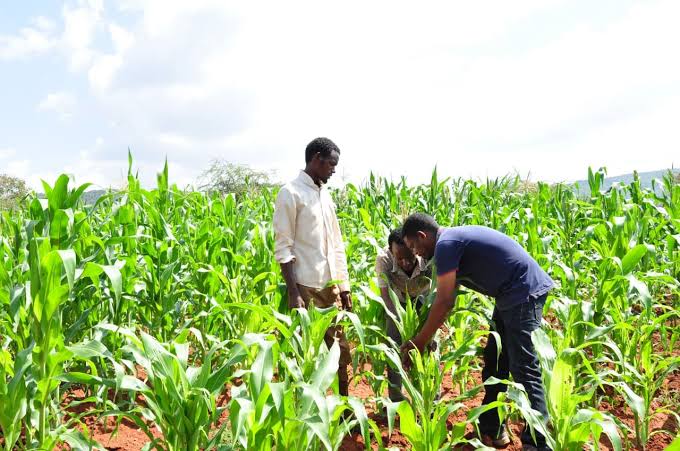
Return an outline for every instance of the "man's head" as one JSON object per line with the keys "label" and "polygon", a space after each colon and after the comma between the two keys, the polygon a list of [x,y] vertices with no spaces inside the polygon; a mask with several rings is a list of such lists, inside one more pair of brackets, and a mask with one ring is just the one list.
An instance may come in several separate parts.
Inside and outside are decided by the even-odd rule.
{"label": "man's head", "polygon": [[313,140],[306,146],[305,157],[306,166],[305,171],[311,176],[315,183],[319,184],[321,183],[326,184],[335,171],[335,169],[339,161],[340,151],[336,144],[327,138],[320,137]]}
{"label": "man's head", "polygon": [[389,235],[388,240],[389,249],[400,268],[405,272],[409,274],[413,271],[417,263],[416,257],[406,245],[403,239],[401,229],[393,229]]}
{"label": "man's head", "polygon": [[416,213],[409,216],[404,222],[402,229],[402,233],[403,239],[408,248],[414,253],[428,260],[433,257],[436,243],[439,226],[432,216],[420,213]]}

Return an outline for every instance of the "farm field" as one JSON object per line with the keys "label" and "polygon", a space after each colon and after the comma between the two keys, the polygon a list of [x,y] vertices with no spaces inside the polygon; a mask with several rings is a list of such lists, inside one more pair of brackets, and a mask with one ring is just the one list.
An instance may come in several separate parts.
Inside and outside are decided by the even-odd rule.
{"label": "farm field", "polygon": [[[481,350],[486,342],[493,300],[472,292],[461,292],[452,314],[436,337],[438,349],[417,359],[411,371],[401,368],[398,351],[385,336],[385,307],[374,279],[375,254],[386,244],[388,232],[410,212],[429,212],[443,225],[480,224],[502,231],[517,240],[557,282],[545,307],[543,327],[533,338],[541,363],[551,421],[545,434],[553,450],[608,449],[658,450],[679,445],[680,415],[680,184],[670,175],[655,182],[656,190],[642,188],[638,180],[603,190],[604,171],[588,171],[589,195],[580,197],[570,185],[529,184],[512,177],[483,182],[439,177],[435,169],[430,184],[413,186],[372,176],[362,187],[349,184],[333,193],[347,251],[354,305],[353,312],[314,309],[288,312],[285,287],[274,254],[272,218],[276,189],[224,195],[182,191],[172,184],[166,163],[153,190],[142,189],[130,160],[127,188],[86,205],[80,200],[88,185],[74,186],[65,174],[45,185],[45,199],[28,198],[20,208],[0,212],[0,445],[3,449],[242,450],[476,449],[485,446],[474,437],[475,423],[482,411]],[[328,349],[322,338],[328,324],[341,322],[353,347],[353,375],[348,398],[337,396],[337,344]],[[508,390],[496,405],[515,433],[509,449],[521,449],[518,436],[524,422],[541,429],[520,386],[499,380]],[[394,405],[387,398],[386,366],[402,370],[408,400]],[[413,337],[422,319],[409,304],[399,312],[403,338]]]}

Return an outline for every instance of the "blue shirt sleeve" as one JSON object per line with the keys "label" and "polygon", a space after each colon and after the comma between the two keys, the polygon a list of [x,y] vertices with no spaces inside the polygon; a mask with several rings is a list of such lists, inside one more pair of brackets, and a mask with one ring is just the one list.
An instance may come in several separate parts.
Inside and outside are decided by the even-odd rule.
{"label": "blue shirt sleeve", "polygon": [[441,276],[450,272],[458,269],[465,248],[465,244],[463,242],[455,240],[441,240],[436,243],[434,257],[438,276]]}

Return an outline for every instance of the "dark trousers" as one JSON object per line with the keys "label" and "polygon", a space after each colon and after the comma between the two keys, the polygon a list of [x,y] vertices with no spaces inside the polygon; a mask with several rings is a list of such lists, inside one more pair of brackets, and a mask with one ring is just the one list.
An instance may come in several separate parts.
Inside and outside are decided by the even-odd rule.
{"label": "dark trousers", "polygon": [[[490,334],[484,352],[484,369],[482,373],[483,380],[493,377],[500,379],[508,379],[511,374],[514,381],[524,386],[530,402],[533,409],[542,413],[545,421],[549,420],[548,415],[541,375],[541,371],[538,358],[531,340],[531,332],[540,327],[543,308],[547,294],[537,299],[533,299],[504,311],[494,310],[492,319],[494,323],[493,328],[500,335],[502,347],[500,356],[497,356],[497,349],[495,337]],[[497,409],[493,409],[482,414],[479,424],[481,433],[497,437],[500,427],[500,422]],[[498,394],[506,390],[506,384],[485,385],[484,405],[496,401]],[[536,444],[532,438],[528,426],[522,434],[521,440],[525,444],[532,444],[538,447],[545,446],[545,438],[536,431]]]}

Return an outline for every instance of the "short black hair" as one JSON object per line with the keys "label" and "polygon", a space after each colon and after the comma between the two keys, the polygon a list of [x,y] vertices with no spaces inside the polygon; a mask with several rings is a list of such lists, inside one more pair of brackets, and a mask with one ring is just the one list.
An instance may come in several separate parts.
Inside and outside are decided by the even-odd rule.
{"label": "short black hair", "polygon": [[402,237],[414,237],[419,231],[436,233],[439,229],[439,225],[432,216],[422,213],[414,213],[407,217],[402,226]]}
{"label": "short black hair", "polygon": [[313,140],[307,145],[305,153],[305,162],[308,163],[312,160],[313,156],[317,153],[320,153],[322,157],[329,158],[334,151],[340,154],[340,150],[336,144],[328,138],[322,137],[318,137]]}
{"label": "short black hair", "polygon": [[395,243],[399,245],[405,245],[402,234],[402,229],[400,228],[396,228],[391,231],[388,237],[388,245],[391,250],[392,245]]}

